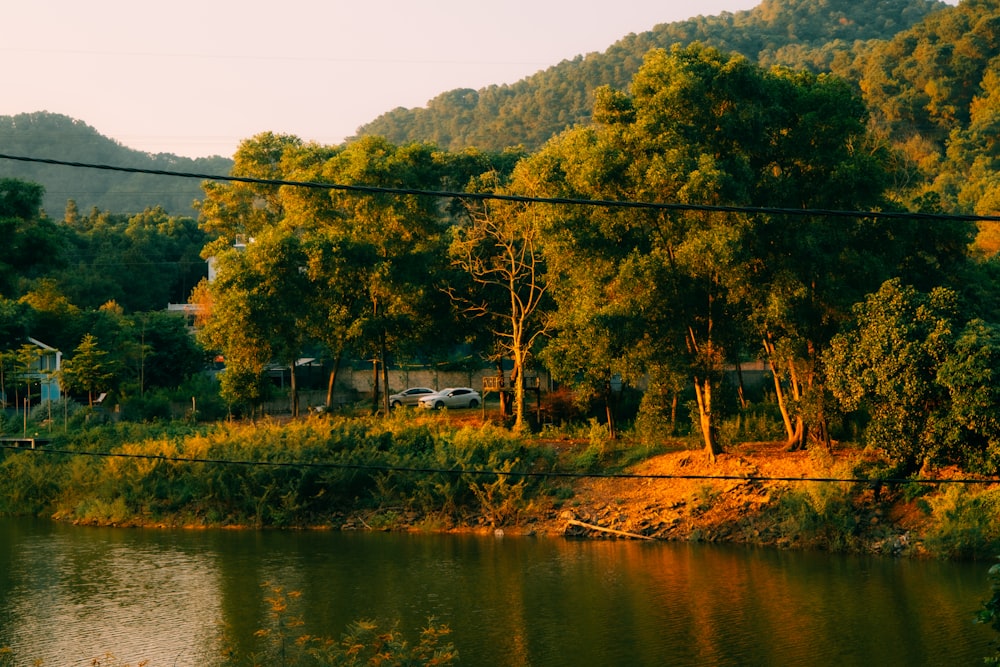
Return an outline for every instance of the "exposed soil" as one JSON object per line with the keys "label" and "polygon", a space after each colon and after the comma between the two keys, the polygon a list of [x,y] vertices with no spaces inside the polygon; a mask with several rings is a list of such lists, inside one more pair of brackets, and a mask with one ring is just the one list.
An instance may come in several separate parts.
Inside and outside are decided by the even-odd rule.
{"label": "exposed soil", "polygon": [[[505,534],[539,534],[598,539],[638,539],[740,543],[795,549],[820,549],[908,556],[924,556],[924,536],[931,519],[924,509],[945,486],[932,486],[918,500],[907,496],[902,488],[865,483],[831,481],[858,477],[853,468],[864,456],[855,448],[836,446],[828,452],[823,447],[790,452],[782,441],[736,444],[712,463],[702,449],[681,449],[647,459],[623,472],[625,476],[594,476],[553,481],[563,487],[554,495],[536,500],[514,520],[495,527],[488,517],[476,517],[472,526],[458,527],[454,530],[503,530]],[[588,447],[587,441],[557,438],[537,442],[556,449],[559,456],[570,460]],[[455,425],[482,426],[482,412],[454,411],[445,417]],[[946,479],[971,476],[958,469],[926,469],[919,474],[922,479]],[[358,529],[365,522],[356,517],[347,523]],[[421,518],[413,516],[403,522],[413,526]],[[487,414],[487,421],[500,421],[497,415]]]}
{"label": "exposed soil", "polygon": [[787,451],[783,443],[754,443],[741,445],[711,462],[702,450],[676,451],[649,459],[628,470],[635,478],[586,478],[573,482],[572,496],[561,504],[557,503],[534,516],[525,517],[524,528],[541,533],[606,539],[646,539],[745,543],[791,548],[836,549],[900,555],[921,555],[922,529],[928,516],[900,493],[863,484],[833,483],[851,495],[852,508],[838,519],[852,528],[845,533],[842,526],[815,525],[809,530],[776,508],[782,495],[791,490],[815,496],[811,506],[820,506],[830,483],[795,481],[805,479],[852,477],[844,462],[858,454],[850,450]]}

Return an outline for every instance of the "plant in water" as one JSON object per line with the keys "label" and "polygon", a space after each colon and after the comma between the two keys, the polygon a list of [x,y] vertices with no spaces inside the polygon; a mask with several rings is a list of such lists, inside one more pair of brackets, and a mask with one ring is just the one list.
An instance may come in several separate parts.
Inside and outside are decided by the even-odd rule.
{"label": "plant in water", "polygon": [[429,618],[428,626],[421,631],[420,638],[416,644],[410,644],[396,625],[386,630],[370,619],[352,622],[339,640],[303,633],[299,630],[305,625],[301,617],[293,614],[291,608],[300,597],[301,593],[265,583],[266,601],[269,606],[268,627],[259,629],[254,635],[264,642],[258,653],[243,658],[233,653],[227,655],[228,662],[233,665],[267,665],[275,667],[356,667],[372,665],[397,665],[402,667],[447,666],[458,660],[458,654],[453,645],[444,641],[451,629]]}
{"label": "plant in water", "polygon": [[515,481],[515,476],[510,474],[519,462],[515,458],[496,467],[498,472],[494,481],[470,481],[470,488],[478,501],[484,518],[492,527],[499,527],[512,523],[516,523],[524,503],[525,487],[526,482],[523,477]]}

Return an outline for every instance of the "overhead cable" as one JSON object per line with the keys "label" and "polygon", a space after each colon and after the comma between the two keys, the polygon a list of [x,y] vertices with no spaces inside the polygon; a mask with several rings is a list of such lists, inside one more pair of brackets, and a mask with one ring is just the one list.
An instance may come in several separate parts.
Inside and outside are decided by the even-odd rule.
{"label": "overhead cable", "polygon": [[443,468],[356,463],[275,461],[261,461],[187,457],[173,457],[164,455],[56,449],[47,447],[27,448],[12,444],[0,444],[0,448],[40,454],[57,454],[101,458],[135,459],[173,463],[192,463],[249,467],[358,470],[362,471],[531,478],[563,478],[582,479],[587,478],[637,480],[701,480],[705,481],[851,483],[873,486],[913,484],[924,485],[951,484],[997,484],[999,479],[962,478],[942,479],[917,478],[804,477],[752,475],[619,473],[604,473],[541,471],[508,471],[481,469]]}
{"label": "overhead cable", "polygon": [[781,215],[805,217],[869,218],[876,219],[958,221],[974,222],[979,221],[1000,222],[1000,216],[887,211],[859,211],[828,209],[736,206],[616,200],[539,197],[505,194],[414,189],[278,179],[270,179],[109,165],[5,154],[0,153],[0,159],[70,167],[226,182],[235,182],[259,185],[300,187],[370,194],[385,194],[473,200],[615,208]]}

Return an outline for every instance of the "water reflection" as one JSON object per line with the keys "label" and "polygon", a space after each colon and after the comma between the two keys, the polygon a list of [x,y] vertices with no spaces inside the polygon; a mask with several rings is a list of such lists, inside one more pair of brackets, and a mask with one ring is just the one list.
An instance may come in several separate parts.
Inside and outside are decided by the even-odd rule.
{"label": "water reflection", "polygon": [[988,591],[984,565],[911,562],[692,545],[426,535],[201,531],[189,532],[95,529],[19,520],[0,520],[0,644],[13,646],[23,662],[41,658],[46,665],[83,665],[106,651],[131,664],[147,658],[155,665],[214,665],[223,649],[255,650],[254,631],[267,623],[266,582],[303,593],[297,612],[307,621],[303,633],[338,637],[349,622],[362,618],[399,622],[412,639],[431,615],[450,625],[464,665],[767,665],[911,665],[978,664],[990,651],[991,631],[970,621]]}

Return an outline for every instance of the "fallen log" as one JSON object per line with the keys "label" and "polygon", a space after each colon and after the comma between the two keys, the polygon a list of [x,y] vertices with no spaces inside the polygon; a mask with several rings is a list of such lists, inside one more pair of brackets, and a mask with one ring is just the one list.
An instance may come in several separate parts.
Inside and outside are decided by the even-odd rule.
{"label": "fallen log", "polygon": [[583,528],[617,535],[637,539],[652,540],[655,538],[635,533],[633,533],[586,523],[575,519],[567,520],[568,525],[571,525]]}

